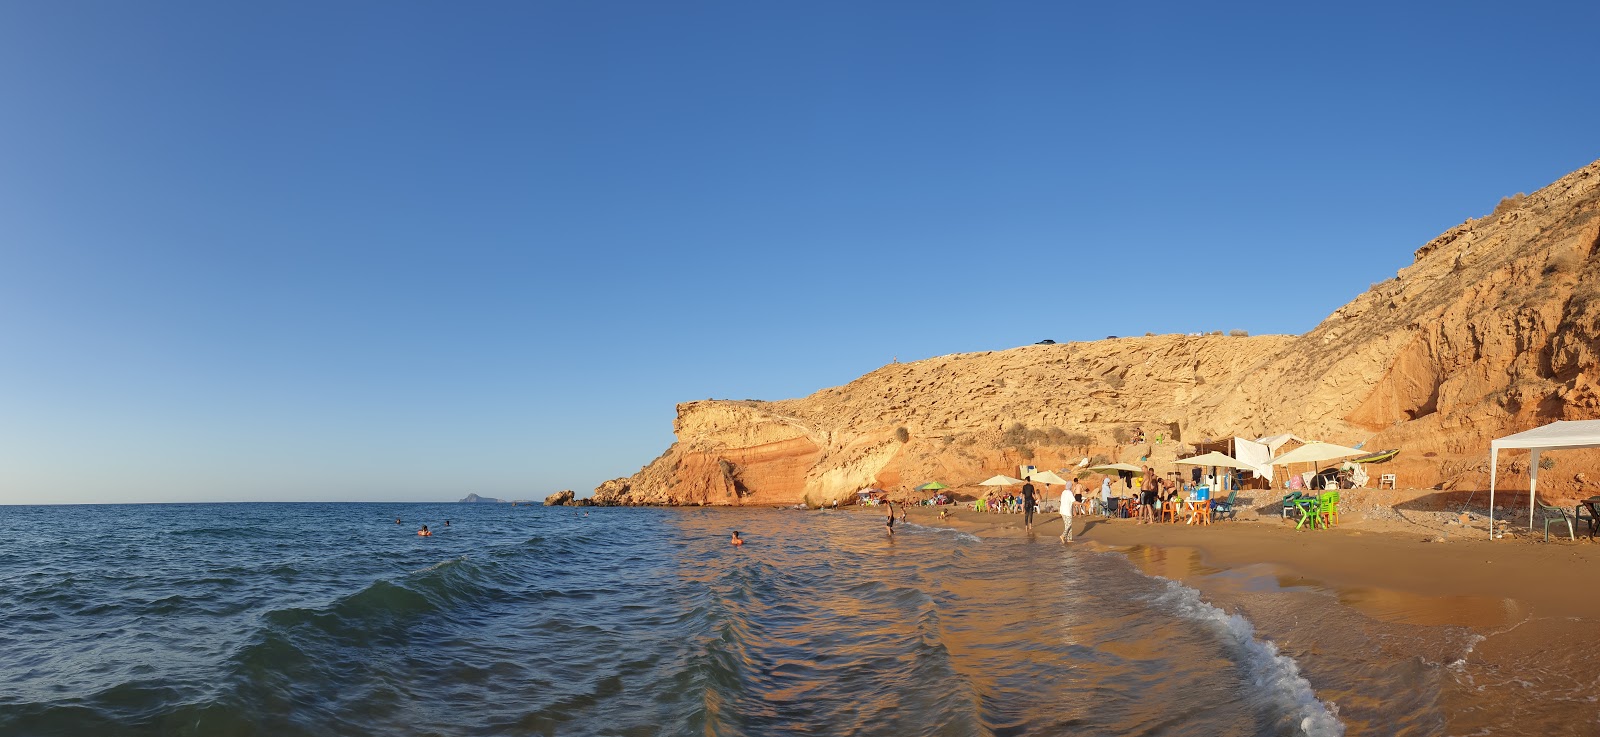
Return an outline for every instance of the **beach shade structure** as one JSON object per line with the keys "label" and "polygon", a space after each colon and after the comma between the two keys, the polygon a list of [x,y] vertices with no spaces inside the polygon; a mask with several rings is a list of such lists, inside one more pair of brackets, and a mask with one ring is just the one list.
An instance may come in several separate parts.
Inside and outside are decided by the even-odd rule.
{"label": "beach shade structure", "polygon": [[1270,460],[1272,465],[1288,465],[1296,463],[1317,463],[1356,456],[1367,455],[1366,451],[1318,441],[1309,443]]}
{"label": "beach shade structure", "polygon": [[1065,485],[1069,483],[1054,472],[1048,470],[1041,472],[1035,473],[1030,476],[1030,480],[1040,483],[1055,485]]}
{"label": "beach shade structure", "polygon": [[1220,452],[1212,451],[1201,455],[1177,459],[1173,463],[1209,467],[1224,467],[1252,471],[1256,470],[1254,466],[1237,460]]}
{"label": "beach shade structure", "polygon": [[1026,483],[1024,480],[1011,477],[1001,474],[992,477],[979,483],[980,486],[1001,486],[1020,485]]}
{"label": "beach shade structure", "polygon": [[1536,428],[1497,439],[1491,441],[1490,473],[1489,530],[1492,539],[1494,532],[1494,499],[1496,491],[1497,461],[1500,450],[1525,449],[1532,451],[1529,461],[1530,532],[1533,528],[1535,500],[1541,451],[1591,448],[1600,447],[1600,420],[1584,420],[1580,421],[1558,421]]}
{"label": "beach shade structure", "polygon": [[1142,467],[1126,463],[1113,463],[1104,465],[1092,466],[1088,469],[1092,471],[1104,472],[1127,471],[1135,473],[1142,473],[1144,469]]}
{"label": "beach shade structure", "polygon": [[947,486],[941,483],[934,481],[915,487],[919,491],[936,491],[948,488]]}
{"label": "beach shade structure", "polygon": [[868,489],[863,489],[857,492],[857,496],[868,496],[878,494],[888,494],[885,490],[877,488],[866,488]]}

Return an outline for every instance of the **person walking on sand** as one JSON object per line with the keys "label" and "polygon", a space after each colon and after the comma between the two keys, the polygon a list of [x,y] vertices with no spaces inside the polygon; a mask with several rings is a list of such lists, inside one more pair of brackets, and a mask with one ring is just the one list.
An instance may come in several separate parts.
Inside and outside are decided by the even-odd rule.
{"label": "person walking on sand", "polygon": [[1073,486],[1068,486],[1062,491],[1060,511],[1063,524],[1063,532],[1060,539],[1064,543],[1070,543],[1072,539],[1072,527],[1075,502]]}
{"label": "person walking on sand", "polygon": [[1109,476],[1103,476],[1100,493],[1101,505],[1101,514],[1108,517],[1111,516],[1110,506],[1111,496],[1111,481]]}
{"label": "person walking on sand", "polygon": [[1023,485],[1021,494],[1024,513],[1025,529],[1030,532],[1033,528],[1033,521],[1035,506],[1035,488],[1031,482],[1030,476]]}

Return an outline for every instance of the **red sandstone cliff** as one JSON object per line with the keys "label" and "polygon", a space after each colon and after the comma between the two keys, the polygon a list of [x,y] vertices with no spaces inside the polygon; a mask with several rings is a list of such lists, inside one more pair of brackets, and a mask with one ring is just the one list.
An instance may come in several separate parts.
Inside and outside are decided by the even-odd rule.
{"label": "red sandstone cliff", "polygon": [[[1173,335],[1018,348],[885,366],[848,384],[802,398],[772,402],[702,401],[679,404],[675,444],[636,475],[604,483],[594,493],[598,504],[822,504],[871,484],[892,489],[937,479],[951,485],[970,483],[1025,461],[1056,468],[1087,456],[1172,458],[1177,444],[1126,446],[1117,437],[1135,425],[1184,443],[1209,438],[1286,432],[1372,448],[1402,447],[1400,459],[1383,468],[1415,487],[1482,488],[1489,438],[1554,420],[1600,418],[1600,161],[1531,195],[1505,200],[1491,215],[1456,226],[1417,250],[1414,263],[1341,308],[1306,335],[1245,337]],[[1599,493],[1569,469],[1541,474],[1541,489],[1557,497]],[[1576,453],[1570,466],[1592,465],[1600,456]]]}

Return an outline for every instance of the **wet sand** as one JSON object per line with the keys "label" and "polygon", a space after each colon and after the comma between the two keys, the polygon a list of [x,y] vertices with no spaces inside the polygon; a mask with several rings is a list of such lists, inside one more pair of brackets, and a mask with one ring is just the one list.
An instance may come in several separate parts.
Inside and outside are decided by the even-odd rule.
{"label": "wet sand", "polygon": [[[1447,734],[1600,734],[1600,658],[1593,658],[1588,645],[1600,622],[1600,546],[1582,536],[1542,542],[1542,529],[1529,535],[1524,527],[1500,540],[1490,540],[1481,518],[1472,526],[1449,526],[1443,513],[1422,524],[1356,511],[1331,530],[1294,530],[1294,524],[1269,516],[1197,526],[1084,516],[1074,518],[1074,544],[1118,552],[1145,573],[1179,581],[1220,602],[1238,598],[1229,589],[1240,581],[1275,582],[1276,590],[1326,596],[1379,624],[1361,625],[1346,637],[1366,638],[1444,669],[1445,685],[1424,699],[1444,713]],[[1026,538],[1053,545],[1063,530],[1060,515],[1044,515],[1031,533],[1024,531],[1020,514],[988,514],[957,508],[943,521],[935,508],[911,507],[908,521],[928,527],[946,527],[989,538]],[[1406,634],[1459,626],[1478,638],[1464,655],[1445,655],[1432,640]],[[1381,725],[1352,726],[1350,734],[1386,733]],[[1325,645],[1342,651],[1352,649],[1355,641],[1334,639]],[[881,509],[866,508],[858,513],[882,516]]]}
{"label": "wet sand", "polygon": [[[1220,522],[1205,527],[1180,524],[1140,524],[1135,520],[1103,518],[1095,515],[1074,517],[1074,541],[1118,549],[1144,545],[1195,549],[1203,565],[1225,568],[1268,563],[1303,581],[1343,590],[1391,589],[1429,597],[1474,597],[1515,600],[1541,616],[1600,618],[1600,545],[1590,543],[1580,535],[1577,543],[1564,539],[1543,543],[1540,535],[1491,541],[1483,527],[1458,529],[1441,542],[1434,529],[1355,519],[1328,530],[1295,530],[1293,524],[1273,518]],[[1026,537],[1020,514],[991,514],[956,508],[943,522],[934,508],[911,506],[909,519],[921,525],[950,527],[984,537]],[[1046,514],[1031,534],[1044,539],[1059,537],[1063,529],[1060,515]],[[860,509],[861,513],[882,514],[877,509]],[[1444,611],[1438,616],[1448,621],[1452,612]]]}

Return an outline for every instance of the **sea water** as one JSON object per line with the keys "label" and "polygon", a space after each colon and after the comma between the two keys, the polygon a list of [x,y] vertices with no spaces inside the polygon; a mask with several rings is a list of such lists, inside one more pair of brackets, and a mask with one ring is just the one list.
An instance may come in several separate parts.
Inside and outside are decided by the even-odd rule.
{"label": "sea water", "polygon": [[[1102,551],[1045,538],[1000,540],[910,524],[890,538],[877,517],[833,511],[559,508],[479,504],[219,504],[0,508],[0,735],[1238,735],[1445,734],[1478,685],[1465,665],[1482,635],[1464,627],[1379,622],[1321,592],[1274,580],[1269,571],[1202,571],[1192,557],[1167,576],[1168,550]],[[727,544],[735,528],[749,541],[739,549]],[[1506,728],[1489,715],[1474,723]]]}

